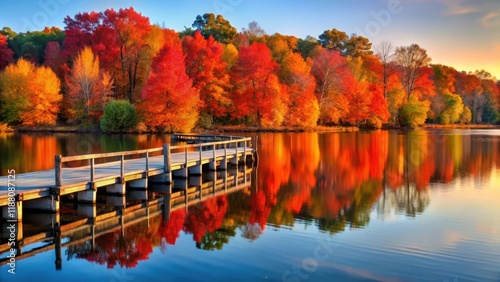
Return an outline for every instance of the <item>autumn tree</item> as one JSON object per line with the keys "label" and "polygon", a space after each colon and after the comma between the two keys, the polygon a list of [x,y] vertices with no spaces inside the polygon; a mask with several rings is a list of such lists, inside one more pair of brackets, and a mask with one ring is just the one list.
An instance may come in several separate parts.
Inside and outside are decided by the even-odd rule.
{"label": "autumn tree", "polygon": [[427,54],[427,51],[416,44],[413,44],[409,46],[405,46],[397,47],[395,53],[395,59],[398,65],[402,68],[402,72],[403,84],[405,88],[408,99],[412,93],[415,89],[415,84],[417,80],[422,74],[421,69],[426,66],[430,63],[431,59]]}
{"label": "autumn tree", "polygon": [[44,52],[45,58],[44,65],[49,67],[57,74],[59,78],[63,78],[66,73],[68,69],[66,62],[66,59],[62,52],[60,43],[56,41],[52,41],[47,44]]}
{"label": "autumn tree", "polygon": [[194,127],[198,117],[198,112],[200,104],[200,98],[198,90],[192,86],[193,83],[186,73],[186,68],[184,62],[184,56],[181,43],[177,42],[174,43],[167,43],[159,52],[153,60],[151,72],[149,74],[147,81],[141,94],[142,103],[139,105],[138,109],[142,116],[146,125],[170,132],[188,132]]}
{"label": "autumn tree", "polygon": [[75,58],[71,72],[66,80],[68,88],[67,98],[71,106],[71,113],[73,118],[80,120],[89,120],[92,115],[95,123],[104,109],[104,104],[108,97],[112,92],[111,90],[113,82],[108,74],[100,70],[99,58],[95,56],[90,47],[85,47]]}
{"label": "autumn tree", "polygon": [[349,102],[345,94],[353,91],[355,81],[347,65],[345,58],[341,56],[339,52],[318,47],[313,52],[313,64],[311,72],[314,76],[316,80],[316,95],[319,101],[320,113],[320,123],[334,123],[338,124],[348,114],[349,108]]}
{"label": "autumn tree", "polygon": [[264,127],[273,127],[280,126],[283,121],[286,114],[286,105],[287,101],[277,75],[279,68],[278,64],[272,61],[272,56],[270,50],[265,44],[259,43],[254,43],[247,47],[241,47],[237,64],[233,67],[232,74],[232,80],[233,88],[232,95],[235,106],[235,111],[232,116],[239,118],[246,118],[251,123]]}
{"label": "autumn tree", "polygon": [[430,103],[428,100],[420,101],[417,96],[412,94],[408,99],[402,106],[399,112],[399,117],[401,125],[412,127],[410,128],[415,128],[420,125],[424,124],[427,118],[427,113],[430,109]]}
{"label": "autumn tree", "polygon": [[4,33],[8,34],[8,40],[9,46],[14,52],[14,59],[23,58],[37,64],[41,64],[45,61],[44,52],[48,43],[54,41],[61,43],[63,42],[65,35],[64,31],[63,31],[57,27],[48,28],[48,27],[41,31],[32,31],[17,33],[8,30]]}
{"label": "autumn tree", "polygon": [[390,115],[388,111],[387,105],[383,95],[383,88],[381,74],[381,70],[382,66],[379,60],[375,56],[369,55],[354,57],[348,57],[346,61],[355,80],[351,91],[346,94],[349,104],[349,112],[345,121],[355,125],[360,125],[363,123],[367,123],[376,128],[381,128],[382,124],[388,121]]}
{"label": "autumn tree", "polygon": [[212,13],[206,13],[202,16],[198,15],[192,25],[192,27],[201,32],[207,39],[211,36],[218,42],[227,44],[236,36],[237,30],[221,15],[216,16]]}
{"label": "autumn tree", "polygon": [[440,124],[451,124],[459,122],[462,115],[464,111],[464,106],[462,100],[460,96],[456,94],[447,93],[443,95],[444,97],[444,106],[440,114],[439,119]]}
{"label": "autumn tree", "polygon": [[311,73],[311,65],[306,63],[299,53],[290,53],[284,60],[282,65],[288,70],[282,75],[282,81],[286,86],[289,98],[289,104],[288,113],[285,118],[285,124],[292,126],[307,127],[312,127],[316,126],[320,114],[319,105],[315,95],[316,84],[314,78]]}
{"label": "autumn tree", "polygon": [[193,81],[193,87],[199,91],[201,100],[203,104],[201,107],[201,116],[207,119],[209,124],[213,123],[213,117],[222,117],[226,114],[231,102],[228,92],[229,76],[226,63],[223,59],[224,49],[223,45],[210,36],[207,41],[198,30],[193,36],[185,36],[182,42],[185,54],[186,73]]}
{"label": "autumn tree", "polygon": [[2,104],[1,114],[6,122],[12,124],[19,123],[30,126],[45,124],[55,124],[56,120],[56,116],[59,109],[59,101],[61,100],[60,89],[60,81],[51,69],[47,67],[36,67],[31,62],[21,59],[15,64],[10,65],[0,74],[0,101]]}
{"label": "autumn tree", "polygon": [[118,12],[112,9],[99,13],[94,12],[77,14],[74,18],[67,17],[64,21],[65,25],[66,38],[64,42],[65,50],[70,57],[74,56],[85,46],[90,46],[94,52],[100,59],[101,64],[104,70],[108,71],[113,77],[116,85],[118,97],[125,98],[132,101],[136,99],[146,78],[148,66],[142,62],[150,60],[150,47],[147,43],[147,37],[151,30],[151,25],[148,18],[138,13],[132,8],[120,9]]}
{"label": "autumn tree", "polygon": [[480,78],[473,74],[468,74],[464,72],[458,72],[456,75],[456,82],[455,86],[457,94],[461,96],[464,104],[471,110],[472,116],[472,123],[480,123],[482,120],[482,111],[485,101],[483,93],[482,82]]}
{"label": "autumn tree", "polygon": [[7,43],[7,37],[1,34],[0,35],[0,71],[4,69],[9,63],[13,62],[13,56],[14,52],[12,50],[8,48]]}

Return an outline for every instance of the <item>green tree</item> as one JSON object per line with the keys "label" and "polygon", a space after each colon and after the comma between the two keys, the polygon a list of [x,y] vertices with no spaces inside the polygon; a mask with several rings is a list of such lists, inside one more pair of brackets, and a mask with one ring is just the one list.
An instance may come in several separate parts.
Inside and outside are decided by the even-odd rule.
{"label": "green tree", "polygon": [[410,95],[408,100],[401,108],[399,113],[400,123],[404,126],[408,126],[412,128],[416,128],[420,125],[424,124],[427,118],[427,113],[430,109],[430,102],[427,100],[423,101],[419,101],[416,95]]}
{"label": "green tree", "polygon": [[311,36],[308,36],[304,39],[299,39],[297,43],[297,48],[300,53],[304,59],[308,58],[312,50],[316,48],[315,47],[319,45],[318,40],[315,38]]}
{"label": "green tree", "polygon": [[216,16],[212,13],[206,13],[202,16],[198,15],[192,25],[192,27],[201,32],[207,40],[212,35],[216,41],[227,44],[236,36],[237,30],[221,15]]}
{"label": "green tree", "polygon": [[462,99],[459,95],[455,94],[448,93],[444,95],[444,107],[440,114],[439,121],[442,124],[453,124],[459,122],[464,111],[464,105]]}
{"label": "green tree", "polygon": [[372,45],[369,41],[369,39],[359,35],[353,34],[349,37],[345,32],[337,30],[335,28],[331,30],[325,30],[319,37],[319,43],[325,48],[338,51],[344,56],[357,57],[361,55],[372,55],[373,53],[371,50]]}
{"label": "green tree", "polygon": [[137,114],[134,106],[125,100],[116,100],[110,102],[104,110],[104,114],[100,120],[100,126],[102,131],[107,132],[117,132],[127,130],[136,126],[138,122]]}

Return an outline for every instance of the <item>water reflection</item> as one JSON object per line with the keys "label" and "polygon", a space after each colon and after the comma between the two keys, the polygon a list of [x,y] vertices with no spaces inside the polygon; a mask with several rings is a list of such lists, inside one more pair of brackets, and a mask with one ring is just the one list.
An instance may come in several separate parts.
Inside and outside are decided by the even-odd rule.
{"label": "water reflection", "polygon": [[[66,250],[67,259],[82,259],[112,268],[118,266],[132,268],[149,258],[155,248],[164,251],[168,245],[175,245],[183,232],[192,238],[192,244],[201,250],[221,250],[238,235],[249,241],[259,240],[270,226],[284,228],[295,227],[298,217],[303,222],[316,225],[320,231],[331,235],[350,229],[367,227],[375,214],[380,219],[390,218],[396,215],[414,218],[425,212],[432,201],[430,188],[435,184],[449,183],[466,179],[485,179],[489,177],[498,185],[498,176],[493,176],[500,163],[500,134],[478,135],[452,131],[420,131],[405,132],[381,131],[350,133],[264,133],[259,136],[259,165],[252,177],[252,187],[241,191],[208,199],[184,209],[179,209],[170,213],[167,221],[159,216],[130,225],[122,230],[115,230],[83,243],[69,246]],[[168,136],[120,136],[60,135],[48,136],[26,135],[1,135],[0,139],[1,163],[2,172],[9,167],[20,171],[50,168],[52,156],[57,153],[71,154],[70,147],[94,153],[152,147],[159,147],[165,142],[169,142]],[[481,230],[499,233],[494,226],[481,226]],[[83,144],[91,145],[84,148]]]}

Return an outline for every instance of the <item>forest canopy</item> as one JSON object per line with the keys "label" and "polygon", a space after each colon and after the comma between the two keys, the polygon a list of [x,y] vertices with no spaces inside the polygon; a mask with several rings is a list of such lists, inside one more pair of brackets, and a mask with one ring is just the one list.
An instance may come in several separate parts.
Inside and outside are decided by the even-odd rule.
{"label": "forest canopy", "polygon": [[222,16],[209,13],[195,16],[191,28],[178,32],[151,23],[149,18],[131,8],[126,9],[84,12],[64,19],[65,28],[48,27],[43,30],[17,33],[7,26],[0,31],[0,123],[31,126],[43,124],[99,124],[105,109],[113,100],[126,101],[136,108],[140,125],[154,131],[191,131],[194,127],[210,128],[213,124],[254,126],[265,128],[291,127],[310,128],[319,125],[349,125],[379,128],[384,125],[416,127],[425,123],[451,124],[456,123],[493,124],[500,122],[500,83],[487,71],[464,72],[445,65],[434,64],[424,48],[416,44],[405,46],[394,46],[386,41],[374,46],[369,38],[344,32],[334,28],[325,31],[317,37],[298,38],[292,35],[268,34],[254,21],[240,31]]}

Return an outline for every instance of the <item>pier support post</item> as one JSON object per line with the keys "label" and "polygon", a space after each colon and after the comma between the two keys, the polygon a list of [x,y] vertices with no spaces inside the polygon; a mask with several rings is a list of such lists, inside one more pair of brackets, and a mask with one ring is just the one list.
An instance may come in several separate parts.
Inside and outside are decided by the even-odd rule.
{"label": "pier support post", "polygon": [[62,268],[62,254],[61,249],[62,251],[61,244],[61,232],[60,227],[59,225],[55,225],[53,230],[54,236],[54,241],[56,257],[55,264],[56,270],[61,270]]}
{"label": "pier support post", "polygon": [[114,184],[107,186],[106,187],[106,191],[108,194],[112,194],[125,195],[126,193],[126,184],[124,183],[116,183],[118,184]]}
{"label": "pier support post", "polygon": [[186,178],[187,180],[188,176],[188,169],[186,168],[181,168],[172,172],[174,177],[181,178]]}
{"label": "pier support post", "polygon": [[147,178],[143,178],[143,179],[134,180],[129,182],[128,184],[130,188],[139,189],[147,189],[148,187],[148,180]]}
{"label": "pier support post", "polygon": [[91,203],[95,204],[96,202],[97,191],[96,190],[88,189],[77,193],[78,202],[85,203]]}
{"label": "pier support post", "polygon": [[47,197],[38,199],[31,200],[24,203],[24,207],[28,209],[44,210],[45,211],[58,212],[60,207],[60,201],[57,199],[58,197],[52,195]]}

